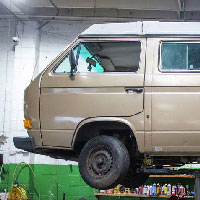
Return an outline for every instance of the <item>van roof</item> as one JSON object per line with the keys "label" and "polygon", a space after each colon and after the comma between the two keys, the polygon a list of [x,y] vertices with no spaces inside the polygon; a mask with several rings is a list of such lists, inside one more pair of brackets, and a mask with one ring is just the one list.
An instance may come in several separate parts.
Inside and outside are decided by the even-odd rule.
{"label": "van roof", "polygon": [[193,36],[198,35],[200,36],[200,22],[170,22],[148,21],[139,21],[137,22],[117,23],[99,24],[95,24],[91,26],[79,35],[79,37],[106,36],[129,36],[133,35],[137,36],[154,35],[189,35]]}

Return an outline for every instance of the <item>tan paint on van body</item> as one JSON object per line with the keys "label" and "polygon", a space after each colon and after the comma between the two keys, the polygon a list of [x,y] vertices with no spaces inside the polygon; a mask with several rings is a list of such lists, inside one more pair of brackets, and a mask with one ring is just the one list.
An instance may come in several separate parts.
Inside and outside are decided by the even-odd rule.
{"label": "tan paint on van body", "polygon": [[[54,65],[46,71],[42,78],[41,86],[40,107],[41,130],[43,141],[43,145],[53,146],[57,137],[63,138],[60,143],[56,142],[58,146],[71,148],[72,143],[71,143],[73,134],[77,126],[82,122],[88,118],[105,117],[117,117],[123,119],[123,117],[130,117],[136,114],[143,112],[143,93],[127,93],[125,89],[132,88],[144,88],[144,75],[145,57],[146,39],[142,38],[126,38],[125,41],[141,41],[141,59],[139,71],[136,73],[132,72],[112,73],[78,73],[72,78],[65,74],[54,74],[52,71]],[[122,41],[118,38],[104,38],[103,41]],[[90,41],[95,41],[98,39],[87,39]],[[143,139],[139,139],[144,142],[144,135],[142,135]],[[55,131],[58,134],[54,134]]]}
{"label": "tan paint on van body", "polygon": [[40,89],[39,87],[41,74],[39,74],[37,78],[28,86],[24,92],[24,118],[27,119],[31,119],[32,125],[33,128],[29,130],[28,131],[29,136],[33,136],[35,140],[35,144],[38,146],[42,146],[42,142],[40,126],[39,106],[40,96]]}
{"label": "tan paint on van body", "polygon": [[[127,124],[132,130],[136,138],[138,145],[140,151],[152,155],[200,155],[200,109],[199,105],[200,99],[200,73],[182,72],[161,72],[159,68],[160,60],[160,47],[161,41],[196,41],[200,41],[200,38],[172,37],[165,38],[159,37],[151,37],[147,38],[137,37],[124,38],[120,37],[104,37],[102,38],[88,38],[88,40],[119,41],[125,40],[136,41],[141,41],[142,47],[139,72],[133,73],[103,73],[99,74],[91,73],[77,73],[72,79],[66,74],[55,74],[51,71],[55,65],[71,48],[71,46],[62,53],[48,68],[42,76],[40,84],[40,93],[31,98],[26,93],[25,98],[26,105],[30,104],[29,115],[33,121],[33,130],[29,130],[29,134],[34,136],[37,147],[64,148],[73,148],[74,141],[78,131],[81,126],[92,121],[110,120],[117,121]],[[134,93],[127,93],[125,88],[143,88],[143,93],[138,94]],[[30,86],[39,84],[38,77],[28,88],[32,93],[36,93],[36,87]],[[72,45],[77,43],[82,39],[78,39]]]}
{"label": "tan paint on van body", "polygon": [[[147,97],[149,102],[151,101],[151,106],[144,107],[150,110],[151,107],[151,148],[148,149],[149,153],[159,155],[200,155],[200,147],[199,143],[200,139],[200,109],[199,105],[200,99],[200,73],[192,71],[184,72],[160,72],[160,47],[161,41],[200,41],[200,38],[149,38],[147,44],[148,48],[147,53],[147,61],[151,60],[146,67],[147,69],[145,86],[146,88],[145,97]],[[156,147],[162,147],[162,151],[156,151]]]}

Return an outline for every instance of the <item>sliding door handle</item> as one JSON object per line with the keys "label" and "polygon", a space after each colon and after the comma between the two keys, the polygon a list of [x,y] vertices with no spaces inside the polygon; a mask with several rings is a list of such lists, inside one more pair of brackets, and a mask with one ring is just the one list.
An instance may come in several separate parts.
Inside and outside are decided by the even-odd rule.
{"label": "sliding door handle", "polygon": [[142,93],[143,92],[143,88],[127,88],[124,90],[128,93]]}

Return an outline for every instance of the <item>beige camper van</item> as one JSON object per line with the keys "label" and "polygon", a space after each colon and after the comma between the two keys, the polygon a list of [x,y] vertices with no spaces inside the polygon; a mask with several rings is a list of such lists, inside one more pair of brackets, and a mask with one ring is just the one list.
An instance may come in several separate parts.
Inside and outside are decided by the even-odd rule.
{"label": "beige camper van", "polygon": [[156,167],[162,168],[163,165],[168,164],[179,166],[186,163],[199,162],[200,150],[200,24],[195,22],[131,22],[133,23],[109,24],[101,24],[92,26],[84,32],[49,65],[25,90],[24,105],[24,124],[29,136],[25,138],[19,137],[14,137],[14,144],[18,148],[37,153],[50,155],[56,157],[63,156],[67,159],[75,160],[79,158],[79,170],[84,181],[92,187],[102,189],[113,187],[120,183],[126,186],[136,187],[144,182],[149,175],[138,173],[137,169]]}

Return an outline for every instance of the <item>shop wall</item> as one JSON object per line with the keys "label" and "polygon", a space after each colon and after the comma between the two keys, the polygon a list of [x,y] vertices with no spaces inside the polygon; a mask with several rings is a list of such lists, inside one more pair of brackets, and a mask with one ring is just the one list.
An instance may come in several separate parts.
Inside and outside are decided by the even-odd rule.
{"label": "shop wall", "polygon": [[96,200],[94,193],[94,189],[85,184],[80,175],[77,166],[69,165],[47,165],[37,164],[33,165],[21,164],[4,164],[4,170],[1,176],[1,180],[0,189],[2,191],[9,191],[13,183],[15,183],[15,179],[18,183],[20,187],[21,184],[28,192],[28,197],[33,200],[36,200],[40,198],[40,200],[59,200],[63,199],[64,192],[67,200],[78,200],[82,198],[89,200]]}

